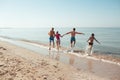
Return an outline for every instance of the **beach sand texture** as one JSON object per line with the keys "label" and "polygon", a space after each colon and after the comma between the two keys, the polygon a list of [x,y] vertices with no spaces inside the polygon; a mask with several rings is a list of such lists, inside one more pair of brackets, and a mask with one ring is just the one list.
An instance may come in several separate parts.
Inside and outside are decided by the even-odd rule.
{"label": "beach sand texture", "polygon": [[46,57],[41,56],[41,55],[29,50],[11,44],[7,42],[0,42],[0,80],[118,80],[118,78],[114,79],[108,79],[104,78],[94,75],[94,73],[89,73],[85,71],[79,70],[76,69],[71,66],[64,64],[58,61],[53,60]]}

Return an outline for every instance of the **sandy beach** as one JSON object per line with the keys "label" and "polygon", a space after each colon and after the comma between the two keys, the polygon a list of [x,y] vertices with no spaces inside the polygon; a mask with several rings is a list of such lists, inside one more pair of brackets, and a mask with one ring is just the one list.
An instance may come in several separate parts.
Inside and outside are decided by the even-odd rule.
{"label": "sandy beach", "polygon": [[58,61],[54,60],[44,56],[41,56],[41,55],[37,53],[21,47],[16,46],[7,42],[5,42],[1,41],[0,44],[0,80],[119,80],[120,78],[117,77],[117,78],[112,79],[104,78],[94,74],[95,73],[89,72],[72,67],[74,66],[67,65]]}

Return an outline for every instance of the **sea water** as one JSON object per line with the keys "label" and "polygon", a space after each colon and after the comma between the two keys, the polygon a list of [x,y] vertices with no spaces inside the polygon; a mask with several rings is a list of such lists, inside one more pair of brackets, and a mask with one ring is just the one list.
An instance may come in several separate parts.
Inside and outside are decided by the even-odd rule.
{"label": "sea water", "polygon": [[[87,45],[88,45],[87,41],[88,39],[91,35],[93,33],[95,34],[95,38],[102,44],[98,44],[97,42],[94,42],[94,52],[104,54],[109,54],[113,55],[120,56],[120,38],[119,36],[120,32],[120,28],[99,28],[101,27],[97,28],[93,27],[92,28],[90,27],[86,28],[86,27],[84,28],[80,27],[76,27],[76,31],[79,32],[85,33],[85,35],[76,35],[76,43],[75,48],[79,49],[80,50],[85,50]],[[49,44],[49,37],[48,32],[50,31],[51,27],[47,28],[48,27],[42,27],[40,28],[14,28],[4,29],[0,29],[0,36],[9,37],[7,38],[22,40],[27,40],[31,41],[38,42],[46,44]],[[61,46],[68,47],[70,46],[70,35],[66,35],[61,38]],[[72,28],[70,27],[60,27],[62,28],[57,27],[56,26],[55,31],[59,31],[59,32],[61,35],[66,33],[67,32],[72,31]]]}

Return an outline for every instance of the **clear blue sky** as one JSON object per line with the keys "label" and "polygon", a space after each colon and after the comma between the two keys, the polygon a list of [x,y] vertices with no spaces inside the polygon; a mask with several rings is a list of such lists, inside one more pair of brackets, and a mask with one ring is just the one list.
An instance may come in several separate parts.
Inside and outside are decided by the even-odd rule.
{"label": "clear blue sky", "polygon": [[120,0],[0,0],[0,27],[51,27],[49,26],[58,27],[120,27]]}

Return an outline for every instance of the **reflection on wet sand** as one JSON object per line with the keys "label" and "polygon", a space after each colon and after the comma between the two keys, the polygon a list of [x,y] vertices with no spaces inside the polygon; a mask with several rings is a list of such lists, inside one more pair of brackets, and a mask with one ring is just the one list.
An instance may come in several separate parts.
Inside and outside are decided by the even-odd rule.
{"label": "reflection on wet sand", "polygon": [[53,54],[50,50],[49,52],[49,58],[54,59],[54,52]]}
{"label": "reflection on wet sand", "polygon": [[93,69],[93,65],[92,60],[88,60],[87,64],[88,62],[88,70],[89,72],[93,72],[92,69]]}
{"label": "reflection on wet sand", "polygon": [[77,70],[81,70],[82,72],[82,70],[88,72],[88,77],[89,76],[90,76],[89,74],[94,73],[95,75],[102,76],[104,78],[111,78],[111,80],[120,80],[119,76],[120,72],[119,69],[120,71],[120,67],[117,65],[115,65],[103,62],[99,60],[99,61],[97,60],[89,59],[85,57],[79,57],[73,54],[67,53],[62,54],[62,52],[54,51],[49,51],[49,58],[52,59],[63,62],[64,63],[65,63],[77,68]]}
{"label": "reflection on wet sand", "polygon": [[60,54],[58,50],[58,52],[50,51],[49,52],[49,58],[54,59],[58,61],[60,60]]}
{"label": "reflection on wet sand", "polygon": [[75,56],[73,55],[68,55],[70,56],[69,59],[69,63],[70,65],[74,65],[75,60]]}

